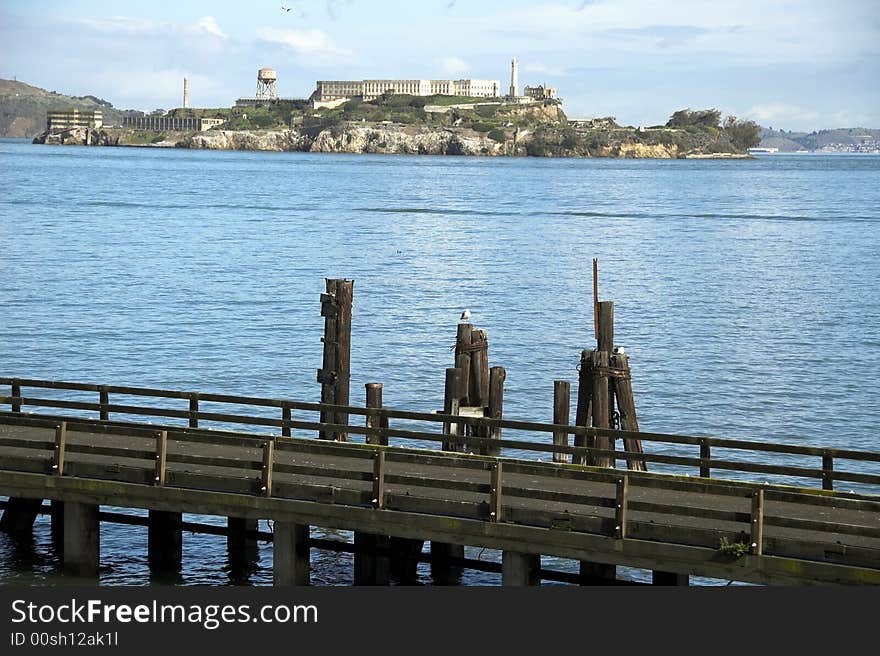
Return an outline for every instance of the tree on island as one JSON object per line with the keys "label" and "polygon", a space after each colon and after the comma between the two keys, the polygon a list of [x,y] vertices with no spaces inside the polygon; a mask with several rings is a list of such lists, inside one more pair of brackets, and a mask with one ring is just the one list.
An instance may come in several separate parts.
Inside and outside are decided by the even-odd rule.
{"label": "tree on island", "polygon": [[760,130],[759,126],[753,121],[747,120],[743,121],[739,120],[734,116],[728,116],[724,123],[724,129],[727,133],[732,144],[743,151],[756,146],[761,142]]}
{"label": "tree on island", "polygon": [[721,113],[718,109],[693,110],[687,109],[682,109],[673,113],[665,127],[674,128],[685,128],[690,126],[703,127],[711,127],[716,128],[720,127]]}

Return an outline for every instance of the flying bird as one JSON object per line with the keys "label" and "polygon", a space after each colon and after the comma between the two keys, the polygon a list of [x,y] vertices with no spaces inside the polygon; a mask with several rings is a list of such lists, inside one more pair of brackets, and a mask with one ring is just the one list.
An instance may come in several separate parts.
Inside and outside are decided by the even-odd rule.
{"label": "flying bird", "polygon": [[281,8],[286,12],[288,12],[292,9],[287,7],[286,7],[282,5]]}
{"label": "flying bird", "polygon": [[469,308],[466,308],[461,314],[460,318],[460,322],[466,322],[470,320],[471,316],[471,312]]}

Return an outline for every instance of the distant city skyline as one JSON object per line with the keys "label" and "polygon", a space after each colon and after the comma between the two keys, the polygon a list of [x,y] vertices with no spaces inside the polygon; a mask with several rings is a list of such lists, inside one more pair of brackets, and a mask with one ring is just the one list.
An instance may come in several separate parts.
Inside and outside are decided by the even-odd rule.
{"label": "distant city skyline", "polygon": [[880,126],[880,14],[874,1],[746,0],[717,4],[694,0],[556,0],[373,2],[362,0],[158,2],[131,5],[93,0],[7,0],[0,5],[0,76],[71,95],[93,94],[111,101],[116,108],[149,110],[182,106],[183,77],[188,78],[191,107],[231,106],[237,97],[254,95],[257,69],[269,65],[277,70],[281,96],[307,97],[318,79],[432,78],[437,79],[482,78],[508,80],[512,56],[520,61],[519,85],[555,85],[570,117],[615,115],[620,123],[638,125],[664,123],[675,109],[710,107],[778,129],[809,131],[822,128]]}

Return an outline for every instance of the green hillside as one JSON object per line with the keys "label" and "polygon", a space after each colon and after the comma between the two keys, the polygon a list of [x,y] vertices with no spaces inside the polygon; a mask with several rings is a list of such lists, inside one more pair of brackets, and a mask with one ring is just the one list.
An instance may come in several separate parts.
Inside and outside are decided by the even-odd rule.
{"label": "green hillside", "polygon": [[0,79],[0,137],[33,137],[45,130],[47,110],[61,110],[73,107],[81,109],[102,109],[105,124],[121,124],[122,112],[113,108],[112,104],[102,99],[91,96],[73,97],[46,90],[17,81]]}

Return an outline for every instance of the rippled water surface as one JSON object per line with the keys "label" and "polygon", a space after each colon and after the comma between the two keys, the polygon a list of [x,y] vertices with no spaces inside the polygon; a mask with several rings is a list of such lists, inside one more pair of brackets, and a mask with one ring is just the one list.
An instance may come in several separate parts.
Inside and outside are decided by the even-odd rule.
{"label": "rippled water surface", "polygon": [[[616,301],[616,341],[628,348],[641,430],[726,436],[880,450],[876,435],[880,410],[880,301],[876,290],[880,261],[880,156],[766,156],[747,161],[508,159],[329,155],[37,146],[7,139],[0,151],[0,376],[44,378],[319,400],[322,321],[318,299],[327,276],[355,278],[351,398],[361,404],[364,382],[382,381],[386,405],[429,411],[442,406],[444,369],[450,365],[458,313],[470,306],[475,324],[489,330],[491,364],[506,366],[505,417],[549,421],[554,378],[576,381],[580,349],[592,347],[591,258],[600,259],[600,296]],[[102,529],[102,583],[147,583],[145,529],[106,524]],[[45,517],[38,522],[33,546],[0,537],[0,580],[55,580],[57,567]],[[222,538],[186,534],[182,583],[232,583]],[[314,581],[346,585],[351,579],[351,557],[315,551]],[[271,546],[264,546],[250,583],[271,582]],[[465,583],[496,583],[494,574],[470,573]],[[468,554],[494,560],[498,554]]]}

